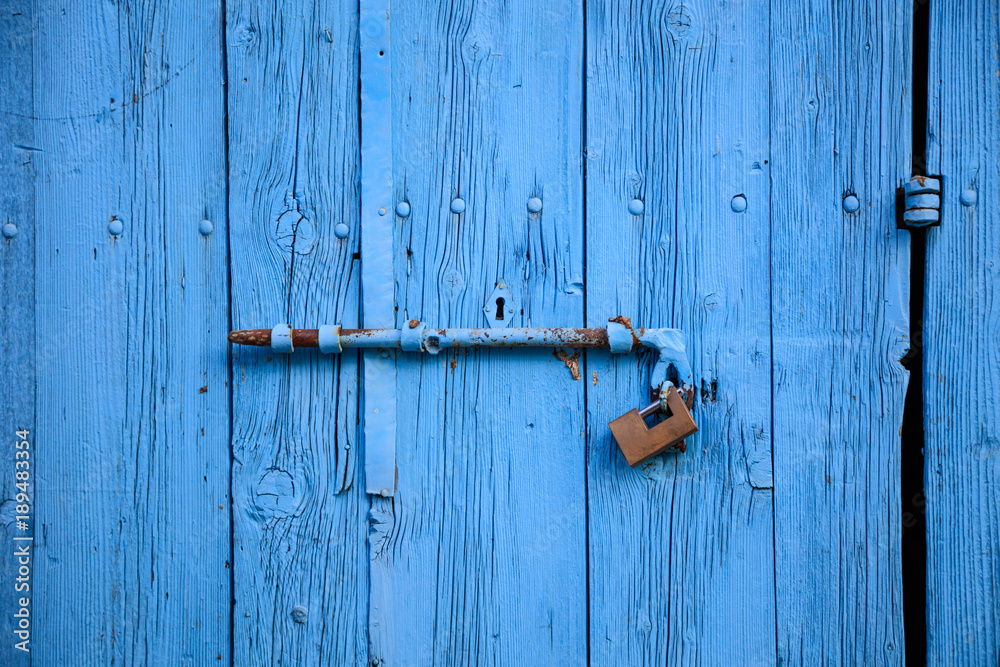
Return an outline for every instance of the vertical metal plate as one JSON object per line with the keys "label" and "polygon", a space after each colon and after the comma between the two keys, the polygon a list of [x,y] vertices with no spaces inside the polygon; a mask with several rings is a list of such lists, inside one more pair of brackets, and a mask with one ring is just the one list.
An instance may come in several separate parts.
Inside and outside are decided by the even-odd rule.
{"label": "vertical metal plate", "polygon": [[[391,98],[389,8],[389,0],[360,0],[361,97],[361,249],[362,321],[365,328],[395,328],[392,223]],[[395,355],[391,352],[374,349],[363,353],[364,402],[365,484],[367,493],[388,496],[394,494],[396,483],[395,450],[396,424],[396,388]]]}

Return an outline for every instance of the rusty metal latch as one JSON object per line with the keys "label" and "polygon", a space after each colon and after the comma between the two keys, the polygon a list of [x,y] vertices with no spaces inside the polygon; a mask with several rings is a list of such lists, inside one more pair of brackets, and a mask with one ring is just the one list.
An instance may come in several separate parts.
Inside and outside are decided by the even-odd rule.
{"label": "rusty metal latch", "polygon": [[[650,376],[650,393],[660,399],[641,411],[633,410],[610,424],[615,439],[629,463],[634,466],[661,452],[671,448],[683,451],[683,439],[697,430],[688,408],[667,376],[673,367],[679,387],[692,396],[693,375],[687,358],[682,330],[666,328],[633,328],[628,318],[619,316],[610,320],[606,328],[455,328],[437,329],[413,319],[403,329],[344,329],[338,325],[326,325],[316,329],[293,329],[287,324],[279,324],[270,329],[232,331],[228,341],[238,344],[271,347],[276,353],[291,353],[297,348],[319,348],[322,353],[340,353],[345,349],[355,348],[398,349],[403,351],[436,354],[447,348],[513,347],[554,347],[603,348],[617,354],[629,353],[636,346],[654,349],[659,353]],[[645,426],[644,418],[659,410],[669,415],[666,420],[650,429]]]}

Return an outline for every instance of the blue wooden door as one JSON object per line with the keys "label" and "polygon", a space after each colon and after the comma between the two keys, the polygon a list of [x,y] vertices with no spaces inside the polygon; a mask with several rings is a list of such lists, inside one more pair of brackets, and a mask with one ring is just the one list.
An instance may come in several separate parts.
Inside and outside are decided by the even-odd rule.
{"label": "blue wooden door", "polygon": [[[2,665],[904,664],[917,626],[904,612],[904,564],[901,432],[909,373],[900,362],[913,347],[924,349],[921,417],[926,431],[926,648],[929,664],[995,664],[999,651],[995,260],[998,17],[988,0],[957,9],[933,2],[927,39],[916,37],[910,3],[696,1],[558,3],[362,1],[71,3],[13,0],[0,9],[0,200],[3,350],[0,657]],[[608,421],[647,402],[653,357],[591,349],[454,349],[435,355],[349,350],[337,355],[228,345],[229,330],[291,325],[482,327],[497,325],[497,289],[503,289],[503,327],[600,327],[620,315],[640,326],[681,328],[694,375],[693,413],[700,429],[686,447],[630,469],[608,430]],[[916,172],[943,175],[942,225],[925,232],[927,285],[912,282],[911,232],[898,229],[897,189]],[[927,103],[927,160],[913,157],[911,116]],[[926,100],[914,93],[914,49],[930,62]],[[924,326],[911,323],[911,288],[924,294]],[[392,439],[372,437],[372,424],[394,424]]]}

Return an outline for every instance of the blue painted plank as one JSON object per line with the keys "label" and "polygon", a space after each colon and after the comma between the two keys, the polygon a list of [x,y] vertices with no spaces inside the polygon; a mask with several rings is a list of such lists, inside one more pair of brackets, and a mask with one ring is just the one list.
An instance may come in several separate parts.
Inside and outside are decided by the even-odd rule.
{"label": "blue painted plank", "polygon": [[[661,455],[631,470],[608,431],[608,421],[647,402],[652,356],[617,356],[587,351],[591,664],[599,665],[706,664],[763,664],[773,662],[775,641],[770,404],[768,77],[767,12],[756,6],[719,0],[671,6],[600,2],[587,8],[587,326],[600,326],[617,314],[629,316],[635,325],[683,328],[697,388],[693,413],[701,431],[687,440],[687,452]],[[745,202],[745,211],[733,211],[734,200]]]}
{"label": "blue painted plank", "polygon": [[[253,328],[287,322],[298,328],[333,322],[356,328],[359,320],[359,269],[354,254],[359,251],[358,3],[302,0],[263,7],[254,2],[227,2],[226,28],[228,87],[232,293],[233,328]],[[306,349],[279,356],[265,348],[233,350],[234,665],[366,663],[367,572],[366,515],[368,507],[358,463],[358,354],[327,356]],[[341,223],[349,232],[342,240],[334,231]]]}
{"label": "blue painted plank", "polygon": [[[31,579],[18,572],[21,564],[15,551],[26,547],[24,538],[34,536],[32,521],[24,528],[17,526],[18,493],[16,473],[25,469],[16,465],[19,460],[28,462],[28,496],[34,499],[35,453],[35,370],[34,366],[35,320],[34,244],[35,232],[35,191],[34,186],[36,146],[34,124],[31,119],[33,108],[32,42],[34,17],[34,3],[24,0],[7,4],[0,13],[0,90],[4,91],[0,114],[0,226],[4,232],[0,237],[0,332],[0,374],[5,384],[0,409],[0,541],[0,578],[6,589],[0,608],[0,637],[0,664],[13,667],[30,664],[30,653],[19,649],[17,644],[28,639],[22,647],[29,651],[35,647],[30,636],[16,635],[21,619],[13,615],[20,610],[20,598],[28,598],[28,622],[35,611]],[[28,430],[28,457],[17,454],[20,440],[16,433],[23,429]]]}
{"label": "blue painted plank", "polygon": [[[813,3],[785,2],[770,5],[771,234],[775,568],[778,661],[784,664],[904,664],[900,540],[900,430],[908,373],[899,362],[908,349],[909,233],[896,230],[895,191],[909,176],[912,3],[837,1]],[[842,199],[853,194],[861,202],[857,213],[846,213]]]}
{"label": "blue painted plank", "polygon": [[[229,658],[228,369],[216,339],[227,330],[225,167],[219,7],[118,6],[105,3],[59,4],[41,1],[35,8],[32,42],[35,190],[35,284],[38,423],[35,438],[37,454],[36,664],[216,664]],[[203,237],[198,226],[204,218],[213,222],[216,234]]]}
{"label": "blue painted plank", "polygon": [[1000,140],[998,57],[1000,9],[993,0],[962,3],[931,3],[927,172],[944,175],[941,227],[928,230],[923,342],[924,356],[925,495],[926,499],[928,664],[977,665],[1000,663],[1000,436],[1000,365],[997,342],[1000,337],[1000,309],[997,304],[1000,264],[997,230],[1000,226],[1000,164],[997,157]]}
{"label": "blue painted plank", "polygon": [[[398,355],[398,491],[392,500],[373,498],[371,548],[371,659],[387,665],[464,664],[583,664],[586,660],[586,602],[584,386],[551,351],[465,350],[438,355]],[[392,11],[393,147],[394,206],[407,202],[408,216],[395,216],[397,324],[416,318],[440,327],[484,327],[484,305],[498,282],[505,282],[512,296],[513,326],[583,326],[582,150],[583,8],[575,3],[550,12],[529,1],[490,2],[393,3]],[[543,202],[539,213],[527,210],[532,196]],[[580,359],[570,349],[568,358],[575,369]]]}

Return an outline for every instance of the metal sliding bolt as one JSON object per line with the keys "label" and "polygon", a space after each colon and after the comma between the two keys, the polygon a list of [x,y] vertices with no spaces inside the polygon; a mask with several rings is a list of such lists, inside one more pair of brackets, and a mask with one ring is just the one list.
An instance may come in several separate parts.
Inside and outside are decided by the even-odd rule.
{"label": "metal sliding bolt", "polygon": [[673,366],[683,387],[692,387],[693,377],[683,342],[683,333],[677,329],[633,327],[614,318],[603,328],[486,328],[480,329],[458,328],[437,329],[413,319],[404,329],[346,329],[336,325],[327,325],[318,329],[292,329],[288,324],[280,324],[271,329],[231,331],[229,341],[236,344],[271,347],[275,353],[290,353],[299,348],[319,348],[322,353],[339,353],[348,348],[380,348],[385,351],[397,349],[407,352],[423,352],[434,355],[448,348],[553,347],[604,348],[616,354],[629,353],[636,345],[659,351],[659,357],[651,375],[651,387],[658,391],[660,386],[667,378],[667,367]]}
{"label": "metal sliding bolt", "polygon": [[[318,347],[322,353],[340,353],[349,348],[381,348],[381,357],[388,357],[390,348],[404,352],[438,354],[442,349],[516,347],[544,347],[605,348],[616,354],[624,354],[639,346],[657,350],[658,356],[650,374],[650,391],[659,397],[659,401],[640,410],[632,410],[609,424],[615,439],[630,465],[635,466],[667,449],[684,450],[684,438],[698,431],[689,410],[673,385],[674,380],[689,393],[693,387],[693,377],[680,330],[663,328],[633,328],[628,318],[618,316],[609,320],[606,328],[515,328],[471,329],[464,328],[434,329],[414,318],[403,329],[344,329],[339,325],[325,325],[317,329],[293,329],[286,323],[277,324],[271,329],[233,331],[229,335],[229,342],[246,345],[269,346],[277,353],[291,353],[298,347]],[[669,415],[667,419],[649,428],[643,418],[661,410]],[[379,495],[391,497],[390,489],[382,488]],[[672,367],[675,379],[668,380],[668,372]]]}

